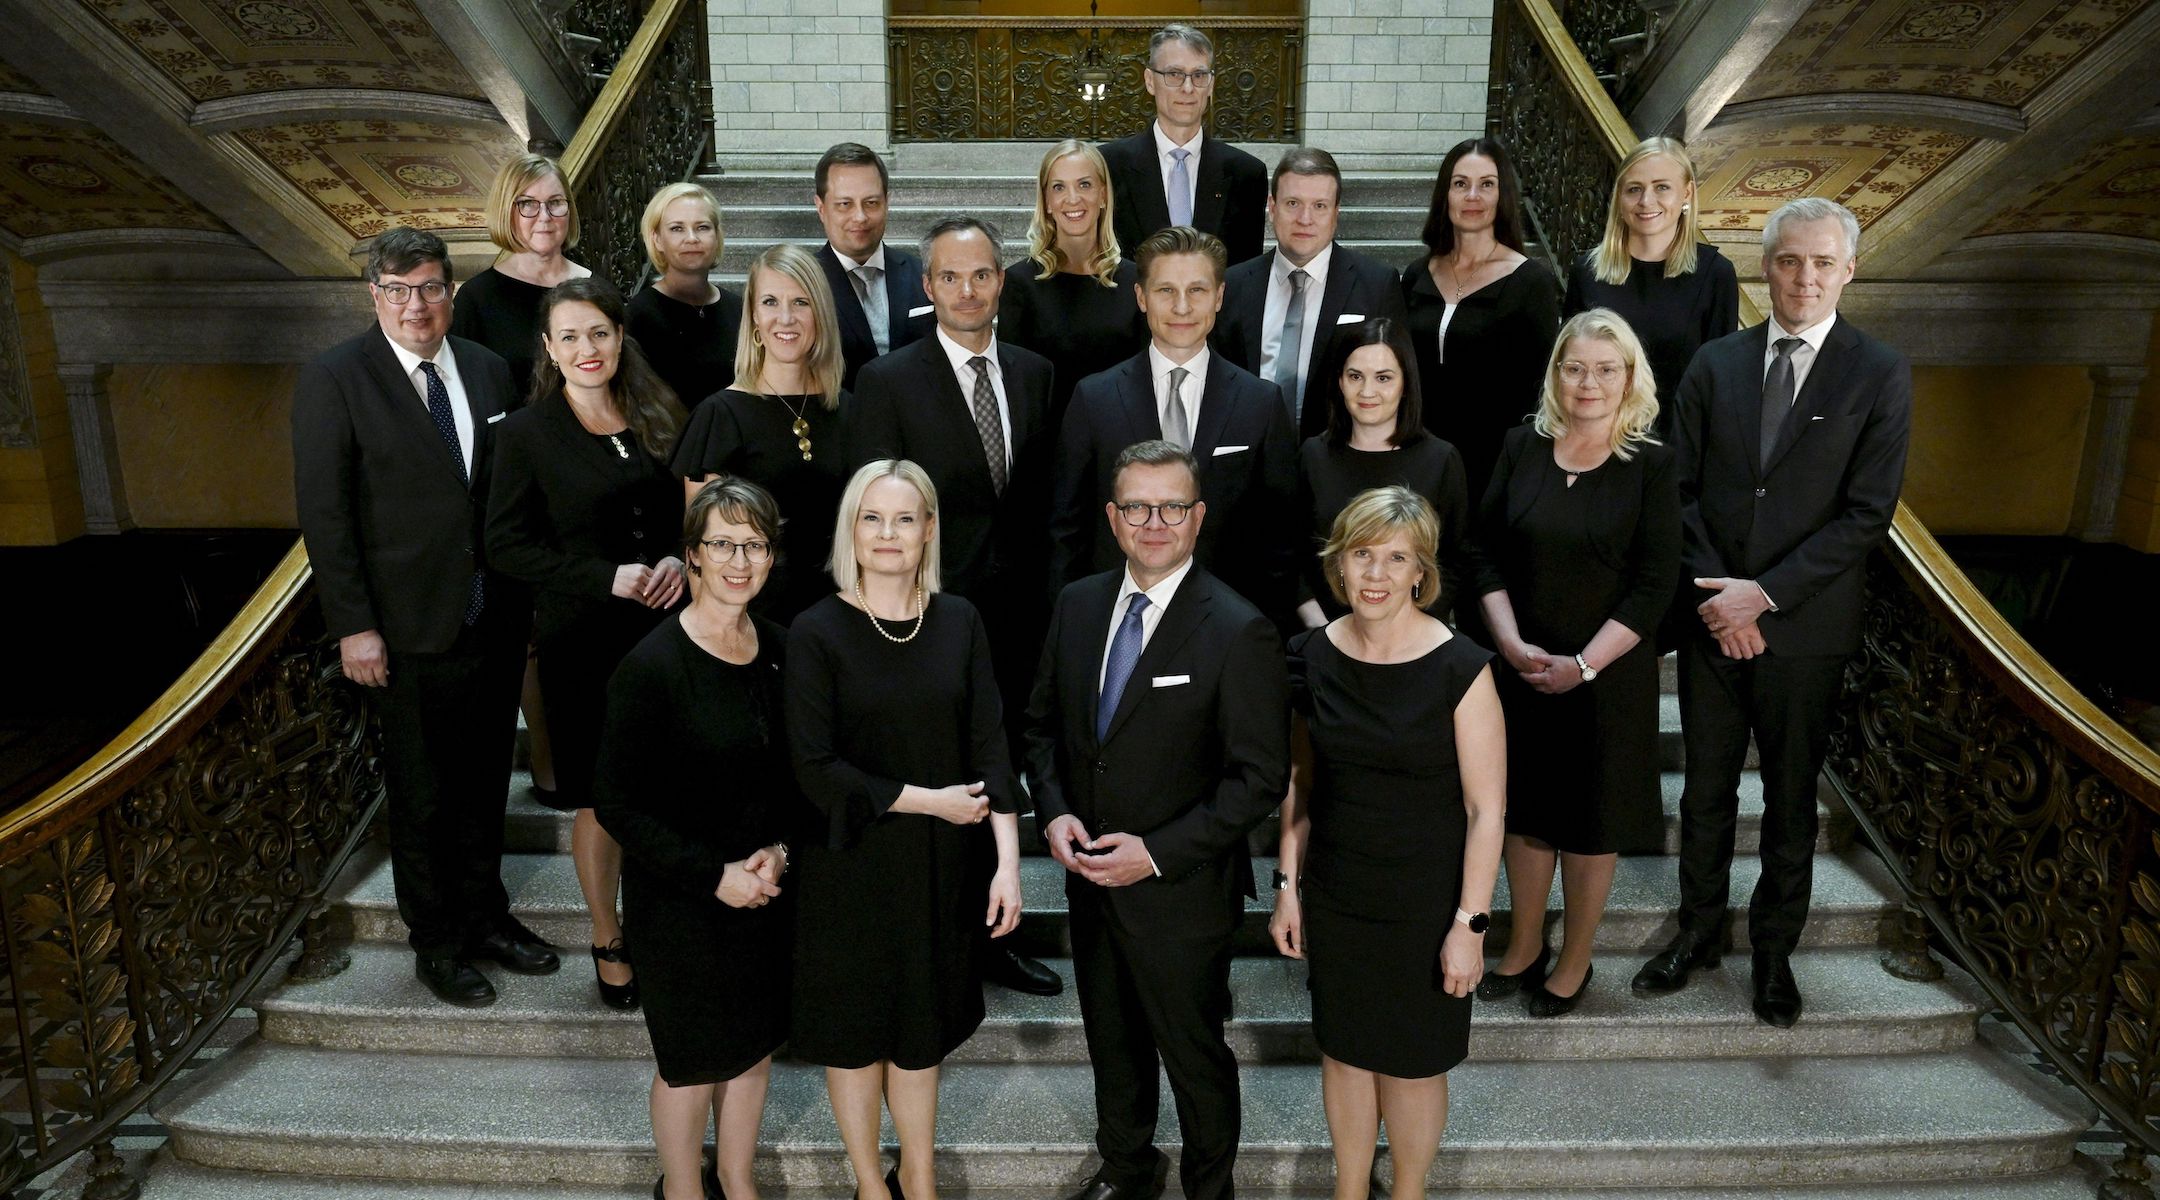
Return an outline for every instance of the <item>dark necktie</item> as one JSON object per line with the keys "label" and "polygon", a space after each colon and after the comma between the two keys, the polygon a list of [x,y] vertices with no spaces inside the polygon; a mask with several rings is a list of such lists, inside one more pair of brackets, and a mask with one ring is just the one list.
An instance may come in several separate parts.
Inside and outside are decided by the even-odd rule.
{"label": "dark necktie", "polygon": [[1105,738],[1124,691],[1141,655],[1144,636],[1142,615],[1150,602],[1144,591],[1131,594],[1127,612],[1112,641],[1107,658],[1099,699],[1096,725],[1099,742]]}
{"label": "dark necktie", "polygon": [[990,471],[995,491],[1001,495],[1008,482],[1005,439],[989,374],[991,365],[986,356],[974,356],[968,362],[976,373],[972,389],[972,411]]}
{"label": "dark necktie", "polygon": [[[459,439],[447,389],[436,365],[431,362],[422,362],[419,367],[425,379],[428,411],[436,430],[443,438],[458,469],[461,481],[469,483],[469,471]],[[464,623],[469,626],[475,624],[484,606],[484,581],[482,573],[476,569],[470,584],[468,602],[464,615]]]}
{"label": "dark necktie", "polygon": [[1299,369],[1305,320],[1306,289],[1310,276],[1304,268],[1298,268],[1289,273],[1291,292],[1279,338],[1273,376],[1289,405],[1295,429],[1301,413],[1302,398]]}
{"label": "dark necktie", "polygon": [[1759,452],[1762,467],[1766,472],[1783,425],[1795,401],[1795,374],[1792,361],[1793,352],[1804,343],[1801,338],[1788,337],[1777,340],[1775,357],[1768,370],[1763,387]]}

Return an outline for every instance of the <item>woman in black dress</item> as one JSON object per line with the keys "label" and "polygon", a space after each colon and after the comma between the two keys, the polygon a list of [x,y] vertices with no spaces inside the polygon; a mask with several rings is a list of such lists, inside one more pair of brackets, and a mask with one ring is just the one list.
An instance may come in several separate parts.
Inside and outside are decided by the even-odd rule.
{"label": "woman in black dress", "polygon": [[1350,611],[1326,584],[1317,555],[1341,511],[1358,493],[1393,484],[1405,485],[1432,504],[1440,520],[1440,593],[1425,607],[1444,616],[1456,600],[1465,569],[1463,554],[1471,511],[1461,458],[1450,443],[1427,432],[1422,423],[1416,359],[1404,325],[1385,316],[1367,321],[1352,336],[1338,339],[1330,370],[1340,385],[1340,402],[1329,410],[1327,432],[1304,441],[1299,456],[1300,513],[1306,517],[1307,547],[1299,612],[1306,627],[1318,627]]}
{"label": "woman in black dress", "polygon": [[783,624],[831,592],[825,571],[849,454],[840,334],[831,292],[816,258],[797,246],[782,243],[766,249],[752,264],[748,278],[750,310],[740,329],[733,385],[697,407],[675,453],[674,466],[690,495],[710,479],[730,474],[753,480],[772,493],[786,517],[772,584],[757,603],[759,613]]}
{"label": "woman in black dress", "polygon": [[743,312],[742,297],[708,278],[724,249],[724,238],[717,201],[701,184],[672,183],[659,190],[648,204],[641,220],[645,248],[658,276],[628,301],[628,330],[650,363],[685,408],[693,412],[705,399],[731,385],[735,377],[735,359]]}
{"label": "woman in black dress", "polygon": [[716,1128],[716,1167],[707,1185],[741,1200],[758,1196],[751,1173],[774,1051],[786,1037],[793,909],[781,879],[788,865],[788,838],[805,816],[789,763],[782,719],[783,629],[749,614],[747,605],[766,580],[781,519],[768,493],[745,480],[710,483],[691,501],[682,531],[689,571],[703,583],[693,603],[644,638],[623,660],[608,686],[606,723],[595,784],[595,815],[624,849],[623,892],[627,946],[637,955],[644,1014],[657,1062],[649,1109],[663,1171],[654,1200],[703,1200],[700,1159],[708,1113]]}
{"label": "woman in black dress", "polygon": [[1029,231],[1029,257],[1008,269],[999,314],[998,337],[1046,356],[1054,364],[1050,429],[1059,428],[1073,389],[1081,379],[1134,357],[1147,345],[1148,331],[1137,301],[1137,266],[1123,258],[1114,231],[1114,205],[1106,162],[1093,144],[1069,138],[1050,147],[1039,167],[1037,200]]}
{"label": "woman in black dress", "polygon": [[1392,1200],[1420,1199],[1447,1117],[1447,1072],[1466,1056],[1471,994],[1483,971],[1483,936],[1499,861],[1506,793],[1504,729],[1486,651],[1420,609],[1437,593],[1439,524],[1430,504],[1407,488],[1392,486],[1362,493],[1339,513],[1322,556],[1332,592],[1351,614],[1293,637],[1289,643],[1294,707],[1292,786],[1284,804],[1273,938],[1282,954],[1308,960],[1315,1037],[1322,1055],[1322,1090],[1337,1167],[1335,1200],[1366,1200],[1379,1126],[1385,1122],[1393,1164]]}
{"label": "woman in black dress", "polygon": [[609,678],[622,657],[645,636],[685,590],[682,562],[672,552],[679,539],[683,496],[666,459],[683,421],[680,406],[623,335],[623,301],[611,283],[589,276],[551,288],[538,313],[548,336],[529,404],[501,421],[487,515],[486,545],[491,566],[535,587],[536,658],[541,692],[553,725],[558,806],[574,810],[573,855],[592,924],[591,952],[603,1001],[618,1009],[638,1003],[616,911],[622,851],[591,813],[592,790]]}
{"label": "woman in black dress", "polygon": [[[1664,846],[1657,738],[1658,686],[1653,635],[1673,594],[1682,555],[1680,505],[1672,454],[1651,433],[1657,410],[1654,377],[1627,323],[1606,309],[1572,317],[1556,343],[1535,425],[1512,431],[1479,511],[1477,590],[1507,669],[1499,677],[1510,737],[1506,854],[1513,926],[1507,953],[1479,991],[1488,1000],[1527,990],[1531,1015],[1550,1018],[1572,1010],[1591,981],[1592,949],[1619,853],[1657,853]],[[1544,940],[1544,913],[1557,858],[1565,897],[1564,939],[1556,962]]]}
{"label": "woman in black dress", "polygon": [[1563,311],[1569,317],[1594,308],[1609,309],[1626,321],[1643,346],[1646,360],[1662,393],[1656,432],[1662,438],[1669,432],[1678,385],[1696,350],[1704,343],[1737,330],[1739,293],[1734,266],[1715,247],[1701,241],[1695,212],[1696,186],[1694,166],[1685,146],[1675,138],[1655,137],[1643,140],[1621,164],[1612,193],[1605,236],[1599,248],[1585,253],[1570,269]]}
{"label": "woman in black dress", "polygon": [[1451,148],[1439,168],[1422,239],[1430,252],[1406,266],[1401,280],[1424,391],[1424,418],[1428,428],[1452,443],[1463,457],[1471,496],[1481,495],[1507,430],[1523,423],[1537,405],[1540,375],[1559,323],[1560,285],[1548,268],[1525,256],[1519,184],[1510,158],[1498,141],[1478,136]]}
{"label": "woman in black dress", "polygon": [[[934,1151],[939,1065],[980,1023],[985,1012],[977,956],[982,926],[1003,937],[1019,920],[1017,780],[1010,766],[985,625],[966,600],[940,592],[936,492],[927,475],[911,461],[883,459],[864,465],[848,483],[834,540],[833,578],[840,588],[800,615],[790,631],[786,719],[802,792],[823,816],[823,833],[800,846],[792,1053],[825,1067],[833,1112],[863,1200],[935,1195]],[[881,1097],[900,1141],[900,1165],[881,1178],[879,1152]],[[994,840],[994,869],[985,877],[984,837]]]}

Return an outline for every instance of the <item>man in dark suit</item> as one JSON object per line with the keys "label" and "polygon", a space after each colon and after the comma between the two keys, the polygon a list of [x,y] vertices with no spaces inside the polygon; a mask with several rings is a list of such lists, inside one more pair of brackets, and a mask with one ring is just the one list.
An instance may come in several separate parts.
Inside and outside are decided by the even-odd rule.
{"label": "man in dark suit", "polygon": [[1115,531],[1096,518],[1113,491],[1115,459],[1126,446],[1160,438],[1190,451],[1201,464],[1200,491],[1213,514],[1197,543],[1198,560],[1286,629],[1294,629],[1294,507],[1296,445],[1280,390],[1209,350],[1207,340],[1223,300],[1224,251],[1217,238],[1183,226],[1159,231],[1137,247],[1138,300],[1151,329],[1150,347],[1131,360],[1084,379],[1076,386],[1056,445],[1051,520],[1050,576],[1053,588],[1116,565],[1121,555]]}
{"label": "man in dark suit", "polygon": [[1295,147],[1285,153],[1273,173],[1267,209],[1276,239],[1276,252],[1233,266],[1226,274],[1226,300],[1211,343],[1225,358],[1281,388],[1300,439],[1326,432],[1331,407],[1341,404],[1338,380],[1324,377],[1333,358],[1335,337],[1345,328],[1354,331],[1370,318],[1407,319],[1396,271],[1335,242],[1342,177],[1333,156],[1317,148]]}
{"label": "man in dark suit", "polygon": [[1076,982],[1094,1077],[1102,1169],[1074,1200],[1152,1200],[1162,1156],[1155,1146],[1159,1066],[1170,1077],[1184,1143],[1179,1176],[1188,1200],[1228,1200],[1241,1123],[1237,1065],[1223,1038],[1232,940],[1254,887],[1245,834],[1278,805],[1288,779],[1287,679],[1276,629],[1268,619],[1193,560],[1208,514],[1190,453],[1165,441],[1144,441],[1117,455],[1113,489],[1098,514],[1123,549],[1123,566],[1066,586],[1056,603],[1030,705],[1027,764],[1050,853],[1066,870]]}
{"label": "man in dark suit", "polygon": [[556,971],[557,955],[511,916],[499,866],[516,707],[532,613],[529,596],[513,581],[487,570],[480,550],[493,424],[523,392],[502,359],[477,343],[449,336],[451,273],[447,249],[436,235],[399,227],[377,237],[365,268],[379,325],[307,363],[295,389],[292,414],[297,509],[328,631],[339,638],[343,674],[373,693],[381,722],[395,891],[421,980],[443,1001],[473,1007],[494,1002],[494,987],[470,964],[485,958],[527,975]]}
{"label": "man in dark suit", "polygon": [[1173,23],[1152,34],[1143,80],[1154,101],[1157,119],[1146,131],[1101,145],[1115,200],[1115,234],[1128,253],[1152,233],[1172,226],[1190,226],[1215,235],[1224,243],[1231,263],[1241,263],[1261,254],[1267,171],[1259,159],[1202,131],[1214,83],[1212,44],[1205,34],[1189,26]]}
{"label": "man in dark suit", "polygon": [[[942,584],[970,601],[984,618],[1016,763],[1027,698],[1047,617],[1042,529],[1047,517],[1049,462],[1053,434],[1048,418],[1053,369],[1047,358],[993,337],[1003,276],[997,231],[974,217],[953,217],[935,223],[920,245],[927,270],[923,287],[937,314],[934,334],[864,365],[854,394],[853,441],[857,464],[880,458],[908,458],[926,470],[937,490]],[[994,941],[984,947],[985,977],[991,982],[1036,995],[1058,995],[1064,984],[1053,970]]]}
{"label": "man in dark suit", "polygon": [[877,357],[928,336],[933,325],[931,306],[923,301],[920,261],[907,251],[885,246],[889,176],[881,156],[857,143],[841,143],[830,148],[816,164],[814,179],[816,209],[828,241],[816,252],[834,296],[845,368],[842,385],[852,391],[860,366]]}
{"label": "man in dark suit", "polygon": [[1751,731],[1759,748],[1765,801],[1760,878],[1750,904],[1754,1011],[1763,1022],[1789,1028],[1803,1006],[1789,963],[1807,917],[1817,825],[1817,785],[1845,661],[1859,647],[1867,557],[1884,539],[1898,501],[1908,444],[1912,379],[1906,358],[1838,317],[1837,303],[1854,270],[1860,229],[1852,213],[1833,201],[1810,198],[1787,203],[1770,217],[1763,234],[1763,275],[1773,306],[1768,322],[1706,344],[1681,380],[1674,436],[1683,507],[1684,563],[1701,620],[1680,647],[1680,692],[1686,764],[1682,805],[1680,933],[1635,976],[1634,990],[1654,995],[1683,988],[1692,970],[1714,964],[1729,938],[1726,919],[1740,775]]}

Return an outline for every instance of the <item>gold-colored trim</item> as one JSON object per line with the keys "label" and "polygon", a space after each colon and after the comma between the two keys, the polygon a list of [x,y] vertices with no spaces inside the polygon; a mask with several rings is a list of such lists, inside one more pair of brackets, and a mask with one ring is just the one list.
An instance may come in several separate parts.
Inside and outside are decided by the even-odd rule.
{"label": "gold-colored trim", "polygon": [[566,176],[563,187],[570,195],[578,195],[589,181],[603,153],[638,92],[659,62],[664,45],[678,20],[690,6],[691,0],[656,0],[651,7],[558,160]]}

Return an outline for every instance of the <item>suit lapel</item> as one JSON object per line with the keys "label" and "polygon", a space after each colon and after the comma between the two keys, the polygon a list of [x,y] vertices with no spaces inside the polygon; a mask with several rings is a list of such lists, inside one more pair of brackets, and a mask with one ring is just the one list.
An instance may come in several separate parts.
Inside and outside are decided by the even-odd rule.
{"label": "suit lapel", "polygon": [[1266,332],[1265,324],[1267,295],[1272,284],[1273,256],[1269,255],[1259,260],[1263,268],[1258,274],[1256,284],[1239,297],[1238,310],[1233,316],[1243,344],[1238,348],[1245,362],[1252,363],[1256,372],[1262,360]]}
{"label": "suit lapel", "polygon": [[[1734,365],[1738,376],[1732,388],[1738,410],[1734,424],[1740,444],[1738,448],[1740,457],[1746,462],[1753,477],[1759,481],[1764,474],[1760,451],[1761,423],[1761,397],[1764,381],[1762,362],[1767,343],[1769,324],[1765,321],[1749,331],[1743,343],[1745,360]],[[1745,386],[1750,380],[1754,386]]]}
{"label": "suit lapel", "polygon": [[1205,471],[1231,417],[1232,395],[1228,378],[1232,365],[1220,355],[1211,355],[1207,376],[1204,382],[1198,423],[1194,430],[1191,451]]}
{"label": "suit lapel", "polygon": [[[1105,744],[1114,739],[1131,716],[1143,694],[1152,689],[1153,674],[1157,665],[1167,661],[1191,638],[1207,617],[1212,596],[1200,582],[1200,568],[1195,564],[1181,583],[1139,658],[1122,693],[1103,740]],[[1113,620],[1122,615],[1112,612]]]}
{"label": "suit lapel", "polygon": [[1143,237],[1170,225],[1168,204],[1161,155],[1157,148],[1152,124],[1138,136],[1138,158],[1145,168],[1136,199]]}
{"label": "suit lapel", "polygon": [[1199,163],[1193,212],[1194,226],[1203,229],[1221,229],[1226,202],[1224,179],[1225,146],[1212,136],[1203,136]]}
{"label": "suit lapel", "polygon": [[1302,412],[1305,405],[1312,403],[1315,395],[1313,374],[1326,371],[1338,320],[1348,305],[1356,266],[1348,250],[1337,242],[1332,251],[1329,272],[1315,317],[1311,357],[1300,380],[1302,394],[1294,411]]}
{"label": "suit lapel", "polygon": [[1850,350],[1856,339],[1847,321],[1838,320],[1833,326],[1809,371],[1805,382],[1798,392],[1763,471],[1765,478],[1778,465],[1805,431],[1814,416],[1821,413],[1828,398],[1841,393],[1843,379],[1854,360]]}
{"label": "suit lapel", "polygon": [[[413,383],[403,372],[387,338],[378,327],[375,337],[366,343],[364,359],[396,424],[418,442],[422,452],[432,457],[455,478],[460,478],[469,489],[473,472],[462,469],[434,424],[426,404]],[[479,457],[479,412],[475,409],[475,460]]]}
{"label": "suit lapel", "polygon": [[[842,328],[843,338],[874,345],[874,336],[861,303],[857,297],[851,279],[832,248],[827,244],[819,249],[817,254],[827,273],[828,282],[834,293],[833,298]],[[749,302],[756,303],[753,296]]]}
{"label": "suit lapel", "polygon": [[1096,737],[1096,714],[1099,707],[1105,648],[1111,635],[1112,610],[1122,579],[1122,571],[1093,576],[1085,582],[1088,590],[1080,597],[1077,616],[1070,628],[1066,660],[1070,670],[1085,672],[1083,679],[1074,682],[1068,694],[1085,698],[1084,728],[1091,745],[1099,748],[1101,742]]}
{"label": "suit lapel", "polygon": [[902,335],[909,323],[908,311],[929,303],[922,287],[920,274],[908,260],[901,259],[894,251],[887,249],[885,253],[887,267],[883,279],[887,291],[888,345],[899,345],[903,339]]}
{"label": "suit lapel", "polygon": [[1010,420],[1012,446],[1008,448],[1017,466],[1020,446],[1025,445],[1036,433],[1038,415],[1025,394],[1032,388],[1032,381],[1024,379],[1012,367],[1012,343],[999,342],[998,361],[1001,365],[1006,399],[1006,407]]}
{"label": "suit lapel", "polygon": [[983,445],[981,432],[975,421],[971,394],[961,388],[941,340],[934,334],[915,343],[910,348],[922,348],[918,353],[921,369],[927,373],[934,398],[932,406],[939,428],[939,439],[954,448],[959,471],[976,478],[987,491],[993,489],[986,450]]}
{"label": "suit lapel", "polygon": [[1128,426],[1127,443],[1162,438],[1162,430],[1150,373],[1150,361],[1145,350],[1139,356],[1129,361],[1118,383]]}
{"label": "suit lapel", "polygon": [[[615,477],[606,459],[615,452],[605,447],[581,425],[566,399],[557,391],[536,400],[542,408],[543,422],[553,436],[568,448],[569,456],[612,487]],[[626,447],[632,443],[633,436],[627,432],[620,435]]]}
{"label": "suit lapel", "polygon": [[[474,421],[473,465],[488,461],[494,435],[494,419],[507,410],[500,397],[482,394],[484,390],[475,386],[479,375],[467,357],[458,354],[456,345],[452,343],[452,352]],[[480,474],[477,470],[468,469],[469,480],[477,480]]]}

